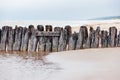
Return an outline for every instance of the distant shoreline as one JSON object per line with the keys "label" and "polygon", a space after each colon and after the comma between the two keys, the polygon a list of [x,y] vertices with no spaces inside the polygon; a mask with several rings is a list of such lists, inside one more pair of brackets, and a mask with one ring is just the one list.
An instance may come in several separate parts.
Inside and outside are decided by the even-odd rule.
{"label": "distant shoreline", "polygon": [[15,27],[15,25],[22,26],[23,27],[27,27],[32,24],[33,25],[36,27],[38,24],[41,25],[45,26],[46,25],[52,25],[54,27],[58,27],[56,26],[63,27],[67,25],[69,25],[73,27],[76,27],[89,24],[104,23],[111,23],[116,22],[120,23],[120,20],[88,20],[74,21],[61,21],[55,20],[57,21],[53,20],[49,21],[51,20],[17,20],[13,21],[15,20],[11,21],[7,20],[9,21],[0,21],[0,28],[3,26],[10,26]]}

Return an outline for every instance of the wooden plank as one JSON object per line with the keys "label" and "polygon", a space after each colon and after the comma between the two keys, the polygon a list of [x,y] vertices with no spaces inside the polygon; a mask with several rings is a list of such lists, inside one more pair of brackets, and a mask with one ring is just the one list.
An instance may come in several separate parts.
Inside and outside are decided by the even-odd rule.
{"label": "wooden plank", "polygon": [[60,37],[60,32],[47,32],[41,31],[43,32],[38,31],[36,35],[36,36],[45,37],[43,36],[48,37],[56,37],[54,36],[59,37]]}

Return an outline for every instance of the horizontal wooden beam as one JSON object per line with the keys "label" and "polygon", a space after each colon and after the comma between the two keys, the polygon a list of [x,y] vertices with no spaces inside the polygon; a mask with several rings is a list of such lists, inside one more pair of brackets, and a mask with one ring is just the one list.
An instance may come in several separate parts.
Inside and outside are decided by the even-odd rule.
{"label": "horizontal wooden beam", "polygon": [[60,32],[50,32],[41,31],[37,32],[36,36],[37,36],[44,37],[42,36],[49,37],[60,37]]}

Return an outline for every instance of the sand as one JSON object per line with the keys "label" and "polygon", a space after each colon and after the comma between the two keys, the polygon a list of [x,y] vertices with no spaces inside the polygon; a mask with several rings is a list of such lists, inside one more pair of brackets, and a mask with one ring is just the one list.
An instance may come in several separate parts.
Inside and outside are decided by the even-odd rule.
{"label": "sand", "polygon": [[120,48],[103,48],[99,49],[91,49],[81,50],[71,51],[61,52],[53,53],[49,55],[46,57],[48,60],[49,61],[59,64],[61,68],[61,72],[60,70],[56,75],[56,73],[51,76],[50,77],[48,80],[120,80],[120,51],[119,53],[120,49]]}
{"label": "sand", "polygon": [[[109,28],[109,27],[113,27],[114,25],[120,32],[120,20],[105,20],[101,21],[91,21],[84,24],[82,25],[87,26],[88,30],[91,26],[92,27],[95,29],[99,26],[101,29],[102,30],[107,30],[108,32]],[[80,26],[73,26],[72,28],[72,32],[75,32],[73,31],[78,32],[79,32],[79,30]]]}

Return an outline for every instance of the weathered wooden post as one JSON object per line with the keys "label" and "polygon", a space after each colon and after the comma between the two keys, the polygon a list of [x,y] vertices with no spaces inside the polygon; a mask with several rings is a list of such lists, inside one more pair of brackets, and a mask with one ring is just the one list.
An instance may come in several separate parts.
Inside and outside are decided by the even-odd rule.
{"label": "weathered wooden post", "polygon": [[76,45],[78,37],[78,34],[75,32],[74,32],[69,39],[68,50],[75,50],[76,49]]}
{"label": "weathered wooden post", "polygon": [[67,44],[69,41],[70,36],[71,38],[72,33],[72,29],[70,25],[66,25],[68,26],[65,26],[65,28],[67,32]]}
{"label": "weathered wooden post", "polygon": [[67,40],[67,33],[66,29],[65,29],[61,31],[61,33],[59,41],[58,51],[65,51],[66,50]]}
{"label": "weathered wooden post", "polygon": [[79,49],[83,47],[83,32],[82,27],[80,27],[79,34],[78,33],[78,38],[76,46],[76,49]]}
{"label": "weathered wooden post", "polygon": [[[53,36],[52,39],[52,52],[57,52],[58,50],[59,40],[59,36]],[[61,31],[61,28],[59,27],[55,27],[54,30],[54,32],[58,33],[59,35]]]}
{"label": "weathered wooden post", "polygon": [[[40,35],[41,36],[37,36],[38,44],[38,52],[43,53],[45,52],[45,41],[44,30],[44,26],[40,25],[37,26],[38,31],[37,35],[39,35],[39,31],[40,33]],[[42,35],[43,35],[43,36],[42,37]]]}
{"label": "weathered wooden post", "polygon": [[94,38],[95,36],[93,46],[94,48],[98,48],[99,46],[100,33],[100,27],[97,27],[96,31],[95,29]]}
{"label": "weathered wooden post", "polygon": [[85,46],[85,48],[91,48],[92,39],[91,36],[93,30],[92,26],[91,28],[90,26],[89,33]]}
{"label": "weathered wooden post", "polygon": [[27,51],[28,47],[28,41],[29,43],[28,34],[28,28],[24,27],[22,33],[22,38],[21,47],[21,51]]}
{"label": "weathered wooden post", "polygon": [[[50,36],[47,37],[46,35],[45,40],[45,52],[48,53],[52,51],[52,37]],[[52,32],[52,25],[47,25],[45,26],[46,28],[46,32]]]}
{"label": "weathered wooden post", "polygon": [[67,51],[68,49],[69,40],[72,35],[72,29],[70,25],[66,25],[68,26],[65,26],[64,30],[65,28],[67,32],[67,41],[66,47]]}
{"label": "weathered wooden post", "polygon": [[36,36],[36,30],[35,30],[33,25],[29,25],[29,31],[28,35],[29,33],[28,39],[29,37],[28,47],[28,51],[33,52],[35,52],[36,44],[37,41]]}
{"label": "weathered wooden post", "polygon": [[108,47],[108,32],[103,30],[101,32],[101,47],[103,48]]}
{"label": "weathered wooden post", "polygon": [[[45,52],[45,36],[40,36],[38,44],[38,52],[43,53]],[[43,31],[42,33],[41,31],[41,35],[44,35]]]}
{"label": "weathered wooden post", "polygon": [[14,31],[11,26],[10,28],[9,26],[8,30],[7,41],[6,46],[8,51],[12,51],[13,49],[13,45],[14,39],[13,35],[14,37]]}
{"label": "weathered wooden post", "polygon": [[2,51],[6,51],[6,42],[8,29],[8,26],[3,26],[5,27],[2,27],[1,37],[0,50]]}
{"label": "weathered wooden post", "polygon": [[47,54],[52,51],[52,42],[51,44],[52,40],[51,37],[47,38],[46,36],[45,40],[46,38],[45,43],[45,50],[46,54]]}
{"label": "weathered wooden post", "polygon": [[90,39],[89,37],[90,44],[90,48],[94,48],[95,35],[95,31],[92,26],[91,28],[90,26]]}
{"label": "weathered wooden post", "polygon": [[13,50],[16,51],[20,51],[22,39],[21,37],[22,35],[22,29],[24,28],[20,27],[17,27],[17,25],[14,31],[14,39]]}
{"label": "weathered wooden post", "polygon": [[117,38],[117,28],[115,27],[110,27],[109,30],[109,46],[111,47],[115,47],[116,46]]}
{"label": "weathered wooden post", "polygon": [[[37,41],[36,44],[36,49],[35,47],[36,51],[40,52],[39,51],[40,43],[39,44],[40,38],[42,38],[44,37],[36,36]],[[38,33],[44,31],[44,26],[42,25],[37,25],[37,30],[36,35],[38,35]]]}
{"label": "weathered wooden post", "polygon": [[88,34],[87,27],[85,26],[81,26],[80,29],[78,36],[77,45],[76,44],[76,49],[80,49],[84,48],[84,46],[83,48],[84,44],[86,44],[88,36]]}
{"label": "weathered wooden post", "polygon": [[83,26],[83,34],[84,32],[83,39],[83,48],[84,48],[88,38],[88,30],[86,26]]}

